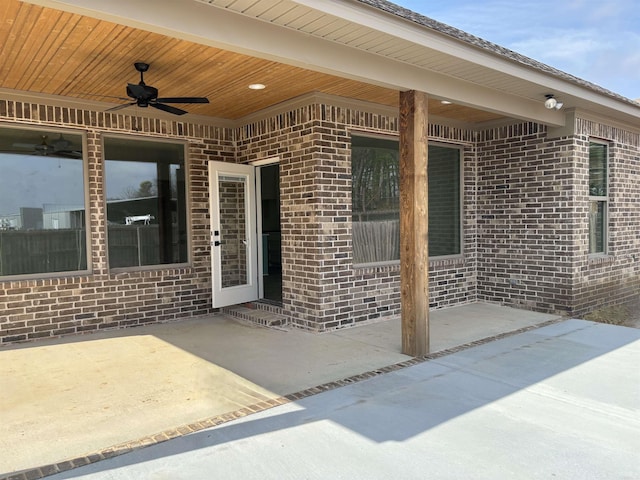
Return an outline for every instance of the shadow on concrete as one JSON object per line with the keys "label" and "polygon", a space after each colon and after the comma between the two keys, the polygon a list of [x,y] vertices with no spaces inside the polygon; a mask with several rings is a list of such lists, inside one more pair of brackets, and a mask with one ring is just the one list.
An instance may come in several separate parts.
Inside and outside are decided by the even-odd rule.
{"label": "shadow on concrete", "polygon": [[[611,370],[615,365],[605,359],[640,339],[640,331],[623,327],[617,327],[576,320],[571,320],[492,342],[307,398],[227,424],[199,432],[55,476],[55,480],[75,478],[87,473],[117,469],[227,443],[324,421],[342,426],[376,443],[404,441],[482,407],[533,387],[543,381],[557,385],[565,394],[590,397],[615,409],[630,411],[637,407],[633,385],[621,385],[620,372]],[[598,376],[599,387],[594,390],[594,370]]]}
{"label": "shadow on concrete", "polygon": [[[130,444],[138,445],[177,427],[237,411],[254,404],[410,360],[400,352],[401,328],[398,319],[320,334],[294,330],[277,330],[241,323],[224,316],[209,316],[174,322],[39,341],[0,349],[0,374],[3,379],[1,422],[7,434],[0,436],[0,471],[15,471],[37,465],[69,464],[64,460],[77,459]],[[558,319],[554,316],[490,304],[474,303],[431,312],[432,350],[437,351]]]}

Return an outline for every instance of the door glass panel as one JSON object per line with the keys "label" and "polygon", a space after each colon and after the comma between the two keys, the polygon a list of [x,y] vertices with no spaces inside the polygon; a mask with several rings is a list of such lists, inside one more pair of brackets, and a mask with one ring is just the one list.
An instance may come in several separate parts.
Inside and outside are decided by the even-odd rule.
{"label": "door glass panel", "polygon": [[246,177],[220,176],[218,181],[220,221],[221,284],[222,288],[226,288],[248,284],[247,251],[247,210],[246,206],[247,188]]}
{"label": "door glass panel", "polygon": [[261,216],[263,259],[262,279],[263,283],[263,298],[281,304],[282,300],[282,267],[281,244],[280,203],[279,178],[279,164],[274,164],[260,167],[261,205]]}

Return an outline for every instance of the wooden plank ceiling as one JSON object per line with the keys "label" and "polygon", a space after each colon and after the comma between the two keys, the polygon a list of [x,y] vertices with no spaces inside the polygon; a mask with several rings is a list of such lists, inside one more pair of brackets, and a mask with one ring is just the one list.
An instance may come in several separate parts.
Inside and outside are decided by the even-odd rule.
{"label": "wooden plank ceiling", "polygon": [[[194,114],[235,120],[311,91],[352,98],[389,106],[398,107],[398,92],[390,89],[227,51],[79,15],[11,0],[3,0],[0,4],[2,19],[0,26],[0,88],[114,103],[126,103],[126,83],[138,83],[139,77],[132,64],[141,61],[151,64],[144,83],[158,88],[160,97],[190,96],[207,96],[212,103],[180,106]],[[430,114],[470,123],[489,121],[500,117],[491,113],[456,105],[444,105],[432,99],[429,106]],[[260,82],[268,87],[263,90],[250,90],[247,85]]]}

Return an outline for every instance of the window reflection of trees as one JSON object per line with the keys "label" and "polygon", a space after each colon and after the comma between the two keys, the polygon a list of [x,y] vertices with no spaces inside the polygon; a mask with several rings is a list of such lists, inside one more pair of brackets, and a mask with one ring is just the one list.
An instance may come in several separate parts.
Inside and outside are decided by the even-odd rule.
{"label": "window reflection of trees", "polygon": [[380,219],[394,219],[398,217],[399,207],[399,167],[398,152],[381,148],[354,148],[352,153],[353,203],[353,214],[360,221],[365,221],[373,218]]}
{"label": "window reflection of trees", "polygon": [[[376,137],[352,136],[352,231],[353,259],[355,264],[362,264],[397,261],[400,256],[399,236],[400,198],[399,141]],[[458,255],[462,252],[461,239],[461,155],[458,147],[429,144],[429,188],[429,254],[433,256]]]}

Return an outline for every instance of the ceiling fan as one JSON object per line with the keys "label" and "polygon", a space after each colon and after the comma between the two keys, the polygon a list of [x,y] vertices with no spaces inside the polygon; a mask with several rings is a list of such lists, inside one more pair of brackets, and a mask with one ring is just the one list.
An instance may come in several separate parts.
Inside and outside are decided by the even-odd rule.
{"label": "ceiling fan", "polygon": [[143,75],[149,68],[149,64],[142,62],[137,62],[133,64],[135,68],[140,74],[140,82],[137,84],[128,83],[126,89],[127,96],[135,101],[124,104],[109,109],[106,111],[114,111],[134,105],[145,108],[149,106],[170,113],[177,115],[182,115],[189,112],[166,104],[169,103],[210,103],[206,97],[158,97],[158,91],[155,87],[145,84]]}

